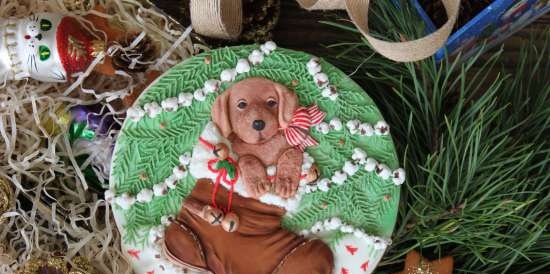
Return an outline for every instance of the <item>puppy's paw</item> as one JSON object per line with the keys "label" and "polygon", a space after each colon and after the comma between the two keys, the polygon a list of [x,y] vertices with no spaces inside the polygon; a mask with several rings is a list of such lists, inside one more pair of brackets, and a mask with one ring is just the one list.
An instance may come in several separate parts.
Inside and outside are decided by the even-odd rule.
{"label": "puppy's paw", "polygon": [[290,177],[278,177],[277,179],[276,177],[275,188],[275,194],[283,198],[288,198],[293,197],[296,193],[300,182]]}
{"label": "puppy's paw", "polygon": [[271,187],[271,182],[265,178],[263,179],[259,177],[258,177],[251,179],[251,182],[246,184],[246,187],[248,192],[251,196],[252,197],[257,199],[266,193],[270,191]]}

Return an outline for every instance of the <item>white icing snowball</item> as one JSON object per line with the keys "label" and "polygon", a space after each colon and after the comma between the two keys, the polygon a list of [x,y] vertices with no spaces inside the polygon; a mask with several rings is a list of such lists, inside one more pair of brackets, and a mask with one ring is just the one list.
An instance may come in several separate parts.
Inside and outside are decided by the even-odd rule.
{"label": "white icing snowball", "polygon": [[374,130],[370,124],[366,123],[362,123],[359,127],[358,129],[359,131],[359,135],[364,136],[371,136],[374,134]]}
{"label": "white icing snowball", "polygon": [[153,191],[155,196],[163,196],[167,194],[167,185],[164,183],[158,183],[160,184],[155,184],[153,187]]}
{"label": "white icing snowball", "polygon": [[310,234],[310,230],[305,229],[305,230],[300,231],[299,234],[303,236],[309,236]]}
{"label": "white icing snowball", "polygon": [[383,179],[387,179],[391,176],[391,172],[388,166],[384,164],[378,164],[375,169],[377,174]]}
{"label": "white icing snowball", "polygon": [[240,74],[240,73],[244,73],[249,72],[251,68],[249,63],[247,59],[239,59],[236,66],[236,72]]}
{"label": "white icing snowball", "polygon": [[353,150],[352,159],[356,162],[360,164],[364,164],[366,163],[367,153],[363,150],[360,148],[354,148]]}
{"label": "white icing snowball", "polygon": [[330,130],[330,128],[329,124],[325,122],[322,122],[316,125],[316,130],[323,134],[328,134]]}
{"label": "white icing snowball", "polygon": [[162,216],[161,219],[161,224],[165,226],[167,226],[171,224],[172,222],[173,216],[172,216],[166,215],[168,216]]}
{"label": "white icing snowball", "polygon": [[307,70],[308,68],[308,73],[313,76],[314,75],[321,72],[321,67],[322,66],[318,65],[313,67],[308,67]]}
{"label": "white icing snowball", "polygon": [[392,181],[393,181],[395,185],[402,185],[405,181],[406,173],[405,175],[405,170],[402,168],[398,168],[398,169],[393,171]]}
{"label": "white icing snowball", "polygon": [[350,225],[344,224],[340,227],[340,231],[344,233],[352,233],[354,232],[354,228]]}
{"label": "white icing snowball", "polygon": [[308,161],[303,161],[301,168],[301,170],[306,172],[309,171],[309,170],[312,166],[313,163]]}
{"label": "white icing snowball", "polygon": [[370,158],[370,157],[366,159],[365,168],[366,171],[370,172],[374,171],[378,163],[374,158]]}
{"label": "white icing snowball", "polygon": [[308,69],[309,68],[319,67],[321,66],[320,63],[320,59],[317,57],[312,57],[308,62],[306,65]]}
{"label": "white icing snowball", "polygon": [[263,62],[264,57],[263,53],[259,50],[253,50],[251,54],[249,55],[248,59],[253,65],[257,65]]}
{"label": "white icing snowball", "polygon": [[162,108],[155,102],[149,102],[151,103],[147,103],[144,105],[144,109],[147,113],[150,118],[154,118],[160,114],[162,110]]}
{"label": "white icing snowball", "polygon": [[318,189],[324,192],[325,192],[329,191],[330,187],[330,180],[326,178],[322,178],[324,179],[319,180],[317,184]]}
{"label": "white icing snowball", "polygon": [[183,166],[177,166],[173,168],[173,174],[177,180],[180,180],[186,177],[187,175],[187,169]]}
{"label": "white icing snowball", "polygon": [[277,49],[277,44],[275,42],[271,41],[266,41],[268,42],[264,42],[266,43],[262,45],[265,49],[269,51],[269,53],[268,54],[272,52]]}
{"label": "white icing snowball", "polygon": [[172,174],[164,180],[164,182],[168,188],[173,189],[177,186],[178,181],[175,175]]}
{"label": "white icing snowball", "polygon": [[188,166],[190,164],[191,160],[192,157],[190,152],[186,152],[180,156],[179,159],[180,164],[185,165],[183,166]]}
{"label": "white icing snowball", "polygon": [[111,188],[109,189],[104,192],[104,196],[105,200],[106,201],[110,203],[112,202],[115,197],[115,194],[116,192],[114,188]]}
{"label": "white icing snowball", "polygon": [[180,93],[178,96],[178,102],[181,106],[186,107],[188,107],[192,105],[192,101],[194,96],[193,95],[193,94],[185,92],[186,93]]}
{"label": "white icing snowball", "polygon": [[344,163],[343,170],[344,172],[350,176],[352,176],[359,170],[359,166],[355,164],[351,161],[347,161]]}
{"label": "white icing snowball", "polygon": [[266,172],[268,176],[275,176],[276,174],[277,169],[275,165],[271,165],[266,168]]}
{"label": "white icing snowball", "polygon": [[327,230],[336,230],[340,228],[343,224],[340,218],[336,217],[333,217],[326,220],[325,219],[324,226],[325,226]]}
{"label": "white icing snowball", "polygon": [[358,120],[351,120],[346,123],[346,127],[347,127],[351,134],[355,134],[358,133],[358,128],[360,125],[360,121]]}
{"label": "white icing snowball", "polygon": [[169,112],[177,110],[178,106],[178,98],[174,97],[169,98],[165,99],[161,102],[161,105],[164,110]]}
{"label": "white icing snowball", "polygon": [[134,197],[131,196],[127,193],[125,193],[115,199],[116,204],[120,206],[122,209],[126,210],[130,208],[135,202],[136,201]]}
{"label": "white icing snowball", "polygon": [[149,189],[143,189],[137,194],[136,199],[137,197],[137,202],[143,203],[147,203],[152,201],[153,197],[153,191]]}
{"label": "white icing snowball", "polygon": [[219,88],[220,84],[220,81],[219,80],[211,79],[206,81],[203,88],[206,93],[212,93],[216,92]]}
{"label": "white icing snowball", "polygon": [[323,88],[327,86],[329,82],[328,76],[324,73],[318,73],[314,75],[314,80],[316,84],[319,88]]}
{"label": "white icing snowball", "polygon": [[340,131],[343,127],[342,121],[337,117],[332,118],[329,123],[331,129],[336,131]]}
{"label": "white icing snowball", "polygon": [[203,89],[198,89],[194,92],[193,97],[198,101],[204,101],[206,99],[206,95]]}
{"label": "white icing snowball", "polygon": [[329,85],[323,89],[322,92],[322,96],[325,97],[329,98],[330,100],[334,101],[339,97],[337,89],[334,85]]}
{"label": "white icing snowball", "polygon": [[338,185],[342,185],[347,179],[347,175],[345,172],[341,171],[336,171],[333,176],[332,175],[331,181]]}
{"label": "white icing snowball", "polygon": [[384,121],[381,121],[377,122],[374,128],[375,128],[375,133],[378,135],[388,135],[389,133],[389,125]]}
{"label": "white icing snowball", "polygon": [[323,224],[322,222],[318,222],[316,223],[312,226],[311,231],[313,233],[318,233],[324,230],[323,228]]}
{"label": "white icing snowball", "polygon": [[230,82],[234,81],[237,75],[237,71],[234,69],[226,69],[222,71],[220,75],[220,78],[222,82]]}
{"label": "white icing snowball", "polygon": [[133,121],[136,122],[138,121],[145,116],[145,112],[142,108],[138,106],[136,106],[129,108],[127,111],[127,117]]}

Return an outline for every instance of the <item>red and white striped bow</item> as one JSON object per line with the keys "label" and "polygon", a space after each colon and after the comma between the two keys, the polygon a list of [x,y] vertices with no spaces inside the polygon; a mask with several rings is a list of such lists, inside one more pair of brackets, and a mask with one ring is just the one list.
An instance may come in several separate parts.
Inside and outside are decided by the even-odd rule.
{"label": "red and white striped bow", "polygon": [[300,107],[294,112],[293,117],[289,123],[287,128],[284,129],[284,134],[286,139],[289,144],[298,148],[303,152],[307,146],[314,146],[318,145],[318,142],[308,134],[309,128],[322,122],[326,115],[326,113],[322,112],[317,105],[314,105],[309,107]]}

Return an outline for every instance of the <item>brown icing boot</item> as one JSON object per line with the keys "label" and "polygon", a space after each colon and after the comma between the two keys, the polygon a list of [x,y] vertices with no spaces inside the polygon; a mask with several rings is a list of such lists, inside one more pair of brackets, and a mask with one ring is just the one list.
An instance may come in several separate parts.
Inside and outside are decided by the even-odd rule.
{"label": "brown icing boot", "polygon": [[334,264],[332,252],[328,246],[320,240],[316,239],[305,242],[298,246],[289,253],[287,255],[281,262],[272,274],[329,274],[333,273]]}
{"label": "brown icing boot", "polygon": [[199,272],[211,273],[208,269],[202,246],[194,232],[190,230],[182,223],[176,220],[167,227],[165,231],[164,252],[167,258],[173,263],[184,268]]}

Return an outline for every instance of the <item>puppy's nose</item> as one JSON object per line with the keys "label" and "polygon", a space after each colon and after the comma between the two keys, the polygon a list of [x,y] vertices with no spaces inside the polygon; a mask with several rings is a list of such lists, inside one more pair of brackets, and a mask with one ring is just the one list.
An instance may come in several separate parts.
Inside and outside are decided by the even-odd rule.
{"label": "puppy's nose", "polygon": [[265,122],[262,120],[254,120],[252,124],[252,128],[258,131],[260,131],[264,129],[265,127]]}

